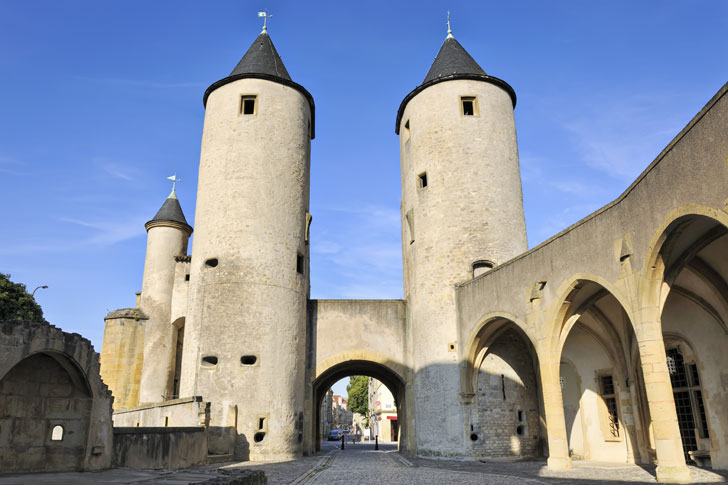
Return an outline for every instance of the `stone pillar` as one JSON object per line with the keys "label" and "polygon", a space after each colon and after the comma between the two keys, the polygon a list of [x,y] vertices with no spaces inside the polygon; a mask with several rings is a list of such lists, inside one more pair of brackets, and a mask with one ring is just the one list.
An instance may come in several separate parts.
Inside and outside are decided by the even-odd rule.
{"label": "stone pillar", "polygon": [[639,339],[639,348],[648,404],[653,427],[658,466],[656,472],[658,482],[679,483],[691,483],[690,472],[685,462],[670,379],[666,361],[666,355],[659,322],[643,323],[641,330],[642,335]]}
{"label": "stone pillar", "polygon": [[572,464],[569,454],[563,403],[560,381],[560,374],[558,353],[555,357],[550,355],[548,359],[540,359],[540,371],[549,451],[548,468],[552,470],[572,469]]}

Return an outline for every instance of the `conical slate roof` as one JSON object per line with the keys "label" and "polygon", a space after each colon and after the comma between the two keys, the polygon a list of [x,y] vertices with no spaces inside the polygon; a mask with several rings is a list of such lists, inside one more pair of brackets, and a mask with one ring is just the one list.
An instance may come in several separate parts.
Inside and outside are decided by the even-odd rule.
{"label": "conical slate roof", "polygon": [[159,222],[175,222],[186,226],[192,229],[187,222],[175,193],[173,190],[154,217],[150,221],[146,223],[147,227],[150,223]]}
{"label": "conical slate roof", "polygon": [[269,36],[264,30],[255,40],[251,45],[246,53],[233,70],[230,75],[231,76],[242,74],[265,74],[291,81],[292,80],[286,69]]}
{"label": "conical slate roof", "polygon": [[311,110],[311,139],[315,138],[315,107],[312,95],[302,86],[292,80],[270,38],[265,28],[251,45],[229,76],[219,80],[208,87],[203,96],[203,104],[206,108],[208,97],[218,88],[243,78],[254,78],[267,80],[288,86],[297,90],[307,99]]}
{"label": "conical slate roof", "polygon": [[442,77],[459,74],[467,74],[486,75],[486,73],[453,36],[448,36],[442,45],[434,61],[423,82],[424,84]]}
{"label": "conical slate roof", "polygon": [[488,75],[449,32],[426,76],[422,84],[418,86],[403,99],[398,110],[395,125],[395,133],[399,134],[404,111],[409,101],[426,88],[438,83],[462,79],[480,81],[497,86],[505,91],[510,97],[515,109],[516,101],[516,95],[512,87],[501,79]]}

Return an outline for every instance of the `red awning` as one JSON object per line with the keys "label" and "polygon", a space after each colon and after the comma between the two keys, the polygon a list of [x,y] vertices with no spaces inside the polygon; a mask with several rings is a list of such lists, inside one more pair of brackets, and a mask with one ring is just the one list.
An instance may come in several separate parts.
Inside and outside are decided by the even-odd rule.
{"label": "red awning", "polygon": [[397,420],[397,416],[387,416],[387,419],[390,420]]}

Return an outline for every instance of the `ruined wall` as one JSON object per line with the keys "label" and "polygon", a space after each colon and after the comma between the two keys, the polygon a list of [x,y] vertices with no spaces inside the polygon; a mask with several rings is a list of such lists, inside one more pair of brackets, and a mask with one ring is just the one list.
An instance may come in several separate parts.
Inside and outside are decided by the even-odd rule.
{"label": "ruined wall", "polygon": [[133,427],[131,428],[114,428],[113,461],[113,467],[127,467],[145,469],[176,469],[185,468],[205,463],[207,458],[207,434],[204,427]]}
{"label": "ruined wall", "polygon": [[100,371],[102,377],[114,396],[113,406],[115,410],[136,406],[139,400],[139,387],[143,362],[143,358],[145,326],[148,318],[139,308],[117,310],[110,313],[105,317],[105,327],[100,360]]}
{"label": "ruined wall", "polygon": [[[48,323],[14,322],[0,322],[0,471],[7,472],[94,470],[109,468],[111,461],[112,434],[111,415],[111,394],[100,378],[98,357],[89,341],[76,334],[66,333]],[[55,426],[63,426],[63,433],[52,434]]]}

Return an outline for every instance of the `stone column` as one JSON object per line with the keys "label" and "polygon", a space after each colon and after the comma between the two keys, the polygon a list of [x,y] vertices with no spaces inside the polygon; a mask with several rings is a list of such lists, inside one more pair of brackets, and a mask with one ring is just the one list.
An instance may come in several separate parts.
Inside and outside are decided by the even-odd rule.
{"label": "stone column", "polygon": [[540,358],[540,371],[549,450],[548,465],[549,469],[556,470],[572,469],[572,464],[569,455],[560,379],[559,358],[549,355],[547,359]]}
{"label": "stone column", "polygon": [[653,427],[658,465],[656,473],[658,482],[679,483],[691,483],[690,471],[686,466],[678,424],[671,383],[667,366],[665,349],[659,322],[642,323],[639,341],[639,348],[648,404]]}

